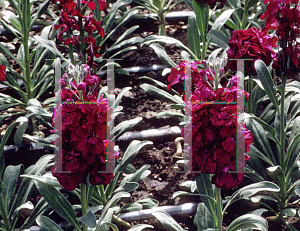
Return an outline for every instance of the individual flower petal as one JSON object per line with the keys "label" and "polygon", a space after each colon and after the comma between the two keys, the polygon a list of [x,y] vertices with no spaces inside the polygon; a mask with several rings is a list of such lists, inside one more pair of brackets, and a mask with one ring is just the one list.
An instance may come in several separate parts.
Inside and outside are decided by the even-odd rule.
{"label": "individual flower petal", "polygon": [[98,0],[99,8],[100,6],[100,11],[104,11],[102,10],[106,9],[107,5],[106,0]]}
{"label": "individual flower petal", "polygon": [[0,65],[0,81],[6,81],[6,77],[7,75],[5,71],[6,70],[6,66],[4,65]]}
{"label": "individual flower petal", "polygon": [[96,9],[96,4],[92,1],[91,1],[87,3],[87,6],[91,9],[89,10],[93,10],[92,11]]}

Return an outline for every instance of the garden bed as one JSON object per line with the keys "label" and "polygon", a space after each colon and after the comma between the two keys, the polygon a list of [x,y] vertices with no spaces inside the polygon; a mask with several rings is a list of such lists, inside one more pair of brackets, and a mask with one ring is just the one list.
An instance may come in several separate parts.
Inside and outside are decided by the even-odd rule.
{"label": "garden bed", "polygon": [[[159,206],[176,205],[192,202],[202,202],[199,196],[188,197],[182,196],[174,199],[173,194],[182,189],[181,184],[189,180],[195,180],[194,176],[191,174],[177,172],[178,168],[173,157],[177,150],[174,143],[175,138],[170,136],[163,139],[153,140],[153,146],[142,149],[138,154],[131,164],[137,169],[147,164],[150,165],[151,174],[140,183],[138,188],[133,191],[130,198],[122,199],[121,205],[149,198],[159,201]],[[128,75],[119,74],[115,76],[115,92],[119,93],[123,87],[132,87],[132,89],[123,96],[120,104],[123,108],[124,114],[118,116],[115,120],[115,124],[142,116],[142,121],[135,126],[131,131],[141,131],[151,129],[169,128],[174,126],[178,126],[179,122],[178,117],[166,118],[155,118],[158,113],[166,111],[180,111],[167,107],[170,103],[164,100],[160,100],[149,94],[139,87],[146,80],[141,80],[140,77],[147,76],[168,85],[168,75],[162,77],[162,67],[158,70],[132,72]],[[35,163],[42,155],[50,153],[47,149],[41,148],[26,144],[17,149],[13,148],[14,140],[12,135],[7,143],[7,147],[5,150],[5,161],[6,165],[15,165],[22,164],[26,167]],[[163,65],[153,50],[147,45],[141,46],[137,46],[137,49],[124,54],[118,63],[124,68],[140,67],[144,68]],[[170,20],[166,27],[167,35],[180,41],[188,47],[187,30],[187,20],[181,18],[176,20]],[[248,207],[248,204],[237,203],[224,214],[223,226],[222,230],[226,230],[231,222],[236,218],[254,209]],[[174,216],[175,220],[179,223],[182,228],[191,231],[197,230],[197,225],[194,224],[194,214]],[[138,36],[142,38],[157,34],[157,24],[151,25],[152,26],[141,24],[138,30],[136,30],[132,37]],[[177,46],[168,44],[162,45],[173,61],[179,63],[181,50]],[[131,222],[132,225],[143,224],[150,224],[154,226],[156,231],[167,231],[155,218],[141,221],[137,221]],[[279,222],[275,222],[267,218],[270,231],[288,230],[284,224]],[[130,141],[118,141],[117,139],[116,143],[120,148],[120,155],[118,160],[121,161],[128,145]],[[16,120],[17,116],[2,121],[0,130],[2,136],[10,124]],[[292,216],[285,220],[298,230],[300,229],[300,219],[296,216]],[[123,27],[110,39],[109,43],[114,43],[129,27]],[[3,33],[0,37],[0,42],[10,42],[12,39],[11,35]],[[31,201],[35,204],[40,200],[41,194],[36,190]],[[14,94],[11,88],[0,88],[0,93],[4,93],[10,95]],[[189,10],[183,2],[174,9],[174,11]],[[48,92],[44,94],[42,98],[46,99],[53,96],[54,89],[50,88]],[[236,191],[231,189],[222,191],[222,197],[229,196]],[[40,130],[47,136],[51,134],[49,130],[40,124]],[[0,112],[0,116],[10,113],[11,109],[6,109]],[[55,212],[51,218],[60,222],[62,221]],[[12,59],[8,59],[9,63],[14,67],[18,67]],[[31,132],[33,128],[27,127],[27,133]],[[30,141],[24,139],[24,143],[30,143]],[[32,32],[38,36],[40,32]],[[278,83],[282,81],[277,76]],[[299,208],[299,203],[293,206]],[[12,110],[21,110],[17,107]],[[149,10],[142,13],[148,14]],[[119,230],[125,230],[122,226]],[[149,231],[154,229],[143,229]],[[239,211],[234,210],[238,207]]]}

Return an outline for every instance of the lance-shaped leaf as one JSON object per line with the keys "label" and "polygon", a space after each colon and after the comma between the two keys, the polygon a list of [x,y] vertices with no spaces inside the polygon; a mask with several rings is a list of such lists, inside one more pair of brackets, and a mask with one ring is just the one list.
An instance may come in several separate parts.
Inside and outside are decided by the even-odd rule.
{"label": "lance-shaped leaf", "polygon": [[97,227],[96,227],[95,231],[101,231],[101,229],[100,228],[103,222],[102,222],[105,216],[113,204],[117,203],[117,201],[120,201],[118,200],[124,197],[130,197],[130,194],[126,192],[120,192],[116,194],[115,194],[109,201],[104,208],[98,221]]}
{"label": "lance-shaped leaf", "polygon": [[222,32],[214,30],[210,30],[209,34],[208,32],[208,37],[212,39],[214,43],[215,43],[220,47],[226,50],[228,47],[229,49],[228,41],[229,43],[229,38],[222,33]]}
{"label": "lance-shaped leaf", "polygon": [[184,229],[168,214],[169,213],[164,212],[155,212],[151,214],[156,217],[168,231],[180,231]]}
{"label": "lance-shaped leaf", "polygon": [[63,229],[57,225],[54,221],[49,218],[45,216],[42,215],[38,217],[36,221],[39,226],[41,230],[46,231],[63,231]]}
{"label": "lance-shaped leaf", "polygon": [[62,217],[73,225],[77,230],[81,230],[80,227],[79,223],[76,216],[75,212],[72,207],[69,201],[56,189],[52,186],[41,182],[36,180],[35,181],[36,186],[41,194],[52,208]]}
{"label": "lance-shaped leaf", "polygon": [[96,221],[96,219],[94,213],[95,213],[101,209],[102,205],[100,206],[96,206],[89,209],[88,210],[85,215],[77,219],[80,221],[84,223],[87,227],[91,228],[95,228],[97,224]]}
{"label": "lance-shaped leaf", "polygon": [[228,231],[237,231],[242,230],[247,228],[256,229],[254,230],[268,231],[268,223],[265,219],[260,216],[253,214],[245,214],[235,219],[229,226],[227,230]]}
{"label": "lance-shaped leaf", "polygon": [[228,206],[237,201],[244,198],[249,198],[259,192],[267,191],[268,192],[279,192],[280,190],[280,188],[275,184],[271,182],[265,181],[262,182],[254,183],[250,185],[244,187],[235,192],[230,198],[223,211],[225,211],[228,207]]}
{"label": "lance-shaped leaf", "polygon": [[206,41],[206,37],[207,33],[209,18],[209,5],[201,1],[200,2],[198,1],[193,0],[193,7],[196,17],[196,24],[201,36],[202,40],[202,41]]}
{"label": "lance-shaped leaf", "polygon": [[150,46],[155,52],[158,56],[162,63],[168,67],[176,67],[176,65],[173,61],[167,54],[165,50],[161,45],[154,43],[153,42]]}
{"label": "lance-shaped leaf", "polygon": [[31,21],[30,25],[28,29],[30,31],[35,23],[36,23],[36,21],[47,9],[50,3],[50,0],[45,1],[44,3],[40,4],[38,8],[36,13],[33,15],[33,19]]}
{"label": "lance-shaped leaf", "polygon": [[19,147],[22,143],[23,139],[23,136],[28,126],[28,118],[27,118],[23,116],[21,117],[20,117],[15,121],[18,122],[19,122],[19,124],[15,134],[14,139],[15,145]]}
{"label": "lance-shaped leaf", "polygon": [[7,56],[15,61],[20,67],[23,72],[25,69],[24,64],[13,55],[0,41],[0,51],[3,55]]}
{"label": "lance-shaped leaf", "polygon": [[214,200],[215,196],[214,195],[213,186],[211,182],[211,175],[203,173],[196,177],[196,182],[198,191],[200,195],[201,199],[204,203],[209,212],[213,218],[215,223],[217,223],[216,206],[216,201]]}
{"label": "lance-shaped leaf", "polygon": [[151,35],[144,39],[144,40],[141,44],[141,46],[148,44],[153,43],[159,42],[169,44],[173,44],[177,46],[181,49],[186,51],[187,52],[191,55],[193,59],[198,59],[194,53],[180,41],[174,38],[173,38],[166,36]]}
{"label": "lance-shaped leaf", "polygon": [[262,84],[265,90],[271,101],[277,109],[278,111],[279,109],[279,104],[278,99],[276,95],[276,89],[273,87],[275,86],[272,78],[270,73],[265,64],[262,60],[256,60],[254,64],[257,74],[257,75],[261,81]]}
{"label": "lance-shaped leaf", "polygon": [[127,131],[132,128],[141,121],[142,121],[142,117],[138,117],[133,119],[125,121],[124,121],[120,123],[116,126],[112,132],[112,134],[114,134],[115,139],[116,139],[126,132]]}
{"label": "lance-shaped leaf", "polygon": [[152,228],[153,230],[154,227],[150,225],[144,224],[139,224],[137,225],[136,225],[129,229],[128,231],[141,231],[146,228]]}
{"label": "lance-shaped leaf", "polygon": [[199,31],[197,29],[196,20],[196,16],[194,15],[190,15],[188,19],[188,27],[187,29],[188,43],[191,50],[195,55],[196,57],[200,57],[201,52],[201,48],[200,43],[201,42],[200,37]]}
{"label": "lance-shaped leaf", "polygon": [[140,85],[141,88],[147,92],[159,98],[160,99],[169,101],[173,103],[180,104],[182,104],[182,99],[180,97],[176,97],[176,95],[172,95],[167,92],[152,85],[146,84],[147,83]]}
{"label": "lance-shaped leaf", "polygon": [[64,59],[63,55],[60,53],[56,47],[55,43],[53,41],[44,39],[42,36],[36,36],[38,35],[34,36],[34,39],[40,43],[41,45],[42,46],[46,48],[52,52],[52,53],[61,58]]}
{"label": "lance-shaped leaf", "polygon": [[204,203],[199,203],[197,210],[197,212],[194,219],[194,222],[197,226],[199,231],[200,230],[204,230],[217,228],[215,227],[214,218],[212,214],[211,214],[207,208]]}
{"label": "lance-shaped leaf", "polygon": [[227,21],[235,10],[236,9],[229,9],[227,10],[226,10],[217,18],[212,26],[212,30],[214,30],[219,31],[222,27]]}
{"label": "lance-shaped leaf", "polygon": [[13,198],[15,191],[15,190],[19,176],[21,169],[22,165],[17,165],[19,166],[8,166],[4,172],[3,181],[2,198],[4,203],[5,209],[8,211],[10,208],[10,204]]}

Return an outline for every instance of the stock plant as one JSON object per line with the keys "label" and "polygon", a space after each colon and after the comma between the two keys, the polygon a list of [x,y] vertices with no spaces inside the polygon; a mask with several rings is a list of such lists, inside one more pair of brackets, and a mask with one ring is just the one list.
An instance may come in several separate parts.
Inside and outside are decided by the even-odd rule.
{"label": "stock plant", "polygon": [[36,164],[29,167],[24,171],[23,167],[22,165],[14,166],[7,166],[2,177],[1,181],[0,204],[0,211],[1,217],[0,230],[12,231],[15,230],[18,221],[24,220],[20,228],[22,230],[27,229],[35,223],[35,219],[47,209],[48,209],[48,204],[44,199],[40,199],[38,203],[34,206],[30,201],[31,196],[32,197],[35,186],[34,182],[29,179],[22,179],[19,184],[18,180],[22,171],[26,174],[36,175],[43,174],[48,163],[53,159],[53,155],[47,155],[40,158],[40,159]]}
{"label": "stock plant", "polygon": [[[238,172],[238,166],[243,169],[250,157],[244,153],[238,160],[236,152],[238,148],[244,152],[249,152],[252,141],[252,134],[250,130],[244,128],[238,119],[237,112],[239,105],[231,104],[227,104],[227,102],[236,102],[240,98],[245,98],[246,103],[249,97],[249,93],[244,93],[238,86],[241,77],[233,76],[226,85],[226,87],[222,87],[220,83],[225,73],[226,60],[212,57],[207,61],[183,61],[178,65],[179,70],[173,68],[168,79],[169,83],[167,90],[175,89],[182,95],[184,84],[188,75],[188,70],[190,70],[192,95],[191,96],[191,122],[183,128],[184,138],[192,137],[192,147],[188,165],[191,171],[196,177],[192,192],[197,189],[203,203],[200,203],[195,218],[195,224],[197,224],[199,230],[222,230],[223,218],[228,206],[239,200],[249,199],[267,193],[279,193],[280,187],[271,182],[263,181],[240,189],[234,193],[228,200],[227,205],[223,208],[222,203],[221,190],[233,189],[240,185],[244,176],[243,171]],[[260,230],[268,230],[268,223],[257,210],[252,214],[246,214],[237,218],[229,225],[228,230],[239,230],[243,227],[246,231],[254,228]],[[153,213],[168,230],[180,230],[182,229],[174,220],[164,213]],[[155,91],[159,97],[175,101],[177,97],[162,93],[162,91]],[[188,101],[185,104],[180,106],[182,110],[187,110]],[[189,195],[186,193],[178,192],[173,196],[184,195]],[[169,115],[178,116],[170,112],[163,115]],[[147,85],[150,89],[154,87],[150,85]],[[241,140],[241,138],[237,134],[245,137]],[[205,69],[199,69],[202,65]],[[141,87],[147,90],[143,84]]]}
{"label": "stock plant", "polygon": [[[183,51],[181,59],[185,59],[190,58],[196,60],[204,60],[212,50],[208,50],[209,46],[213,47],[213,52],[216,53],[223,51],[222,57],[226,57],[225,51],[229,48],[228,42],[231,36],[230,31],[224,27],[225,24],[234,30],[248,28],[251,24],[255,25],[259,13],[252,13],[251,18],[248,14],[249,9],[256,9],[257,1],[247,0],[244,3],[244,7],[241,7],[241,1],[229,1],[225,3],[225,1],[208,1],[185,0],[185,2],[194,13],[194,15],[189,16],[187,33],[188,37],[188,47],[178,40],[167,36],[163,36],[151,35],[145,38],[140,46],[152,44],[150,46],[156,53],[162,62],[168,67],[175,67],[176,65],[169,57],[163,47],[156,43],[173,44],[179,47]],[[222,8],[221,10],[217,10],[217,8]]]}
{"label": "stock plant", "polygon": [[144,8],[142,9],[145,9],[153,13],[157,14],[158,18],[156,19],[159,21],[158,34],[158,35],[162,35],[164,36],[166,35],[166,31],[165,28],[166,24],[165,15],[173,8],[179,4],[183,2],[183,0],[173,1],[175,0],[150,0],[148,1],[144,0],[133,0],[133,2],[138,4]]}
{"label": "stock plant", "polygon": [[[41,176],[26,174],[20,175],[23,177],[33,179],[44,200],[63,218],[68,222],[68,226],[80,231],[88,228],[88,230],[111,230],[109,229],[119,230],[117,225],[132,231],[137,230],[141,230],[145,228],[153,228],[151,225],[141,224],[132,227],[130,224],[118,218],[118,214],[128,211],[144,209],[155,207],[158,205],[158,202],[152,199],[147,199],[127,204],[120,208],[118,201],[123,198],[130,197],[130,192],[139,187],[138,183],[150,174],[149,165],[146,165],[137,170],[130,164],[131,162],[142,148],[152,144],[148,141],[132,141],[125,152],[122,160],[118,163],[113,171],[113,177],[110,182],[106,186],[102,184],[98,185],[94,185],[86,181],[86,185],[72,191],[67,191],[80,199],[81,205],[75,204],[71,205],[66,196],[66,192],[60,184],[57,179],[47,173]],[[43,229],[48,227],[52,230],[64,230],[60,227],[44,213],[37,218],[37,224]],[[77,218],[76,214],[77,211],[82,211],[82,216]],[[123,173],[128,173],[122,180]],[[117,183],[121,178],[121,184]],[[51,210],[46,213],[49,214]]]}
{"label": "stock plant", "polygon": [[[254,66],[249,66],[257,75],[259,81],[255,80],[258,85],[267,94],[260,100],[268,100],[270,103],[263,112],[260,118],[252,114],[245,114],[247,128],[251,130],[253,134],[254,143],[250,148],[249,154],[251,157],[246,168],[247,172],[247,178],[254,182],[265,181],[271,179],[280,188],[280,192],[276,193],[272,193],[265,196],[257,196],[253,201],[259,204],[265,209],[264,215],[269,216],[269,220],[285,223],[288,230],[296,230],[293,226],[285,222],[284,218],[296,215],[298,211],[291,206],[293,196],[298,194],[299,181],[297,177],[300,145],[299,122],[299,82],[295,81],[287,84],[288,77],[292,79],[299,74],[299,66],[296,57],[299,53],[298,44],[295,37],[295,30],[298,26],[299,9],[297,7],[299,1],[279,1],[278,5],[270,1],[265,1],[267,8],[265,13],[261,15],[261,19],[266,18],[266,25],[264,30],[271,30],[276,29],[277,51],[273,58],[272,66],[268,68],[270,61],[263,58],[254,62]],[[274,78],[277,75],[281,78],[281,84],[275,87]],[[272,43],[267,37],[265,42],[267,46],[271,47]],[[293,17],[289,16],[292,12],[295,16]],[[290,28],[287,34],[287,28]]]}
{"label": "stock plant", "polygon": [[[83,64],[87,63],[92,69],[92,73],[101,74],[107,66],[107,60],[113,60],[115,64],[115,73],[129,74],[118,64],[117,59],[124,53],[137,49],[134,44],[142,42],[142,37],[137,37],[127,38],[140,26],[133,26],[125,31],[120,37],[118,34],[120,29],[134,17],[138,12],[138,8],[133,8],[128,11],[123,10],[126,4],[130,4],[132,0],[119,0],[112,4],[109,12],[103,18],[101,14],[107,6],[105,1],[95,1],[97,4],[92,1],[74,4],[75,2],[70,3],[63,1],[53,1],[61,15],[59,23],[53,27],[59,31],[58,40],[60,42],[58,50],[55,45],[55,44],[38,37],[39,41],[58,56],[67,58],[69,59],[67,63],[62,65],[65,67],[70,63],[74,64]],[[68,51],[62,55],[59,51],[60,47]],[[121,13],[122,17],[116,20],[117,13]],[[118,37],[117,41],[112,38],[116,36]],[[69,7],[64,7],[70,4],[72,5]]]}
{"label": "stock plant", "polygon": [[[255,182],[269,179],[270,178],[277,184],[280,189],[279,193],[269,195],[266,197],[258,197],[257,202],[261,204],[267,214],[274,220],[280,221],[287,216],[295,216],[297,213],[297,209],[291,207],[291,200],[294,195],[298,195],[299,182],[298,177],[299,167],[298,163],[300,146],[300,137],[299,130],[300,122],[298,102],[299,98],[299,87],[294,87],[294,91],[285,98],[285,77],[282,75],[283,84],[275,90],[271,75],[262,61],[256,61],[255,65],[258,72],[261,77],[262,83],[267,94],[276,109],[274,123],[274,127],[269,125],[259,118],[251,114],[246,114],[246,126],[253,132],[254,144],[250,149],[249,155],[251,156],[251,160],[245,169],[252,173],[246,174],[248,178]],[[288,230],[296,230],[291,225],[287,224]],[[275,207],[270,206],[273,202],[277,202]],[[277,98],[277,90],[280,94],[280,99]],[[296,107],[292,107],[293,100]],[[290,117],[289,121],[286,120]]]}
{"label": "stock plant", "polygon": [[[180,196],[199,196],[203,202],[199,203],[195,217],[194,222],[197,226],[198,231],[207,231],[211,230],[218,231],[222,230],[223,218],[228,208],[235,203],[241,200],[249,200],[249,198],[256,197],[261,194],[278,192],[279,190],[278,186],[270,182],[261,182],[246,186],[234,192],[231,196],[227,197],[227,203],[224,207],[222,204],[222,200],[217,193],[217,188],[211,182],[211,176],[205,173],[198,176],[195,181],[187,181],[181,184],[190,190],[188,191],[179,191],[174,193],[173,198]],[[240,216],[233,220],[228,226],[226,230],[231,231],[245,230],[246,231],[254,230],[268,231],[268,221],[261,217],[262,211],[254,211]],[[166,213],[162,212],[155,212],[153,215],[159,220],[168,231],[184,230],[173,218]]]}
{"label": "stock plant", "polygon": [[[9,17],[4,17],[0,21],[3,27],[8,31],[13,34],[15,38],[14,42],[18,44],[17,57],[10,51],[16,48],[2,43],[0,45],[0,64],[6,66],[6,77],[1,78],[1,83],[11,88],[19,97],[15,97],[2,93],[0,94],[1,110],[18,106],[22,109],[14,110],[9,114],[0,116],[0,122],[6,118],[16,116],[22,116],[22,122],[18,124],[18,129],[14,137],[15,144],[19,146],[22,142],[24,134],[30,121],[33,129],[32,135],[37,136],[44,136],[38,129],[37,123],[41,123],[51,129],[51,114],[47,110],[53,108],[53,98],[47,98],[44,102],[40,102],[41,96],[52,87],[53,75],[52,64],[53,62],[51,54],[48,50],[40,46],[36,46],[37,41],[29,35],[34,25],[44,24],[40,18],[47,10],[50,1],[46,1],[38,6],[34,5],[38,1],[28,1],[30,0],[20,1],[12,0],[8,2],[14,8],[15,12],[9,12]],[[50,26],[43,28],[41,36],[53,39],[56,34],[50,33]],[[16,71],[9,62],[7,57],[14,61],[21,72]],[[24,90],[19,80],[24,83],[25,88]],[[46,57],[49,59],[45,61]]]}
{"label": "stock plant", "polygon": [[[109,13],[106,15],[101,24],[104,28],[105,37],[98,36],[95,37],[96,42],[102,48],[102,56],[94,60],[97,63],[99,63],[97,70],[98,75],[106,66],[106,60],[112,59],[115,64],[115,72],[122,74],[129,75],[129,73],[122,68],[118,61],[122,57],[121,55],[125,54],[130,51],[133,51],[137,49],[136,44],[142,43],[143,39],[139,36],[132,37],[133,32],[139,28],[138,24],[125,30],[121,35],[118,35],[122,29],[128,23],[132,20],[139,11],[139,7],[134,7],[127,11],[121,9],[125,8],[126,10],[126,5],[132,3],[132,0],[117,0],[112,6]],[[116,18],[118,12],[123,16],[117,20]],[[100,19],[100,14],[98,13],[96,18]],[[109,40],[113,40],[113,44],[109,44]],[[114,41],[113,36],[119,37]]]}
{"label": "stock plant", "polygon": [[[76,230],[101,230],[118,229],[114,223],[130,228],[132,226],[119,218],[113,213],[118,209],[118,214],[130,206],[120,208],[114,207],[121,198],[130,196],[129,192],[138,187],[138,182],[151,173],[147,170],[151,166],[144,166],[138,171],[132,166],[128,166],[140,149],[152,143],[148,141],[133,141],[128,147],[121,161],[115,167],[115,160],[119,155],[114,146],[113,140],[121,135],[130,128],[140,121],[140,117],[122,122],[113,129],[113,118],[119,114],[122,107],[118,106],[122,96],[129,88],[123,89],[115,100],[111,101],[111,94],[105,86],[98,91],[101,79],[95,75],[91,75],[91,69],[88,64],[76,65],[70,64],[60,81],[62,89],[57,93],[61,93],[60,103],[55,109],[53,120],[53,125],[59,137],[54,143],[58,152],[54,159],[54,164],[51,171],[53,175],[38,176],[27,174],[21,176],[34,179],[39,191],[48,204]],[[55,189],[59,186],[64,189],[75,194],[80,199],[81,204],[72,206],[62,193]],[[40,216],[37,221],[41,228],[50,227],[54,229],[62,230],[55,222],[45,216]],[[148,200],[139,202],[140,208],[146,207],[157,206],[156,201]],[[117,183],[122,175],[123,171],[129,174],[117,188]],[[140,225],[132,228],[140,230],[150,225]],[[81,211],[82,216],[77,218],[75,211]],[[101,215],[95,214],[97,211]]]}
{"label": "stock plant", "polygon": [[0,230],[7,231],[11,231],[15,230],[18,221],[24,220],[20,228],[22,230],[26,229],[33,225],[37,217],[48,209],[48,204],[42,197],[35,206],[30,202],[35,186],[34,182],[30,179],[23,178],[19,181],[21,173],[33,175],[31,176],[44,174],[46,168],[53,159],[54,155],[47,155],[43,156],[33,165],[24,170],[23,165],[14,166],[10,165],[5,168],[5,162],[3,150],[6,143],[14,127],[19,122],[15,121],[8,128],[1,140],[0,151],[0,158],[1,162],[0,167],[0,216],[1,214]]}

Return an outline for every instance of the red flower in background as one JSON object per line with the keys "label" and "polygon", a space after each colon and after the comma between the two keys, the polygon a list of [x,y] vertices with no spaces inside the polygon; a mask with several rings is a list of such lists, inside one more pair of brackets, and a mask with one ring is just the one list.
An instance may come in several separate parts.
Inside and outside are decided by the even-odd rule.
{"label": "red flower in background", "polygon": [[6,81],[6,77],[7,75],[5,71],[6,70],[6,66],[4,65],[0,65],[0,81],[3,81],[1,82]]}
{"label": "red flower in background", "polygon": [[274,60],[272,67],[276,70],[276,74],[280,77],[282,73],[287,77],[292,77],[299,74],[299,64],[300,52],[299,50],[300,44],[297,40],[300,34],[299,28],[300,26],[300,12],[298,4],[300,0],[267,0],[263,3],[268,4],[265,14],[261,15],[261,19],[266,18],[266,25],[265,29],[276,29],[276,33],[278,38],[279,44],[281,49]]}
{"label": "red flower in background", "polygon": [[[97,65],[93,61],[93,57],[99,58],[101,55],[99,51],[101,47],[97,45],[95,39],[91,35],[97,31],[101,37],[105,37],[104,29],[101,25],[101,22],[96,20],[92,11],[87,17],[85,10],[88,8],[82,7],[86,5],[91,11],[96,10],[96,4],[92,1],[81,1],[82,6],[80,10],[77,7],[76,1],[72,0],[64,0],[56,1],[52,0],[53,3],[58,3],[58,8],[62,11],[61,16],[58,25],[53,25],[55,30],[61,29],[61,30],[58,36],[59,41],[63,42],[65,45],[72,44],[78,52],[80,57],[87,54],[87,58],[89,66],[93,66]],[[98,0],[100,10],[104,10],[106,7],[106,0]],[[82,31],[86,32],[83,39],[77,34],[73,33],[75,31]],[[79,45],[82,43],[84,44],[83,48]],[[69,36],[67,38],[63,37],[65,35]]]}
{"label": "red flower in background", "polygon": [[[227,49],[228,59],[242,59],[240,58],[248,59],[252,59],[254,60],[245,61],[245,76],[252,75],[257,75],[254,67],[254,62],[260,58],[267,66],[270,65],[271,61],[276,57],[276,53],[272,49],[272,47],[276,47],[277,37],[272,37],[268,35],[266,30],[262,30],[262,31],[254,27],[252,27],[246,30],[241,30],[233,31],[232,36],[228,42],[230,49]],[[236,70],[236,61],[230,60],[227,65],[231,70]]]}

